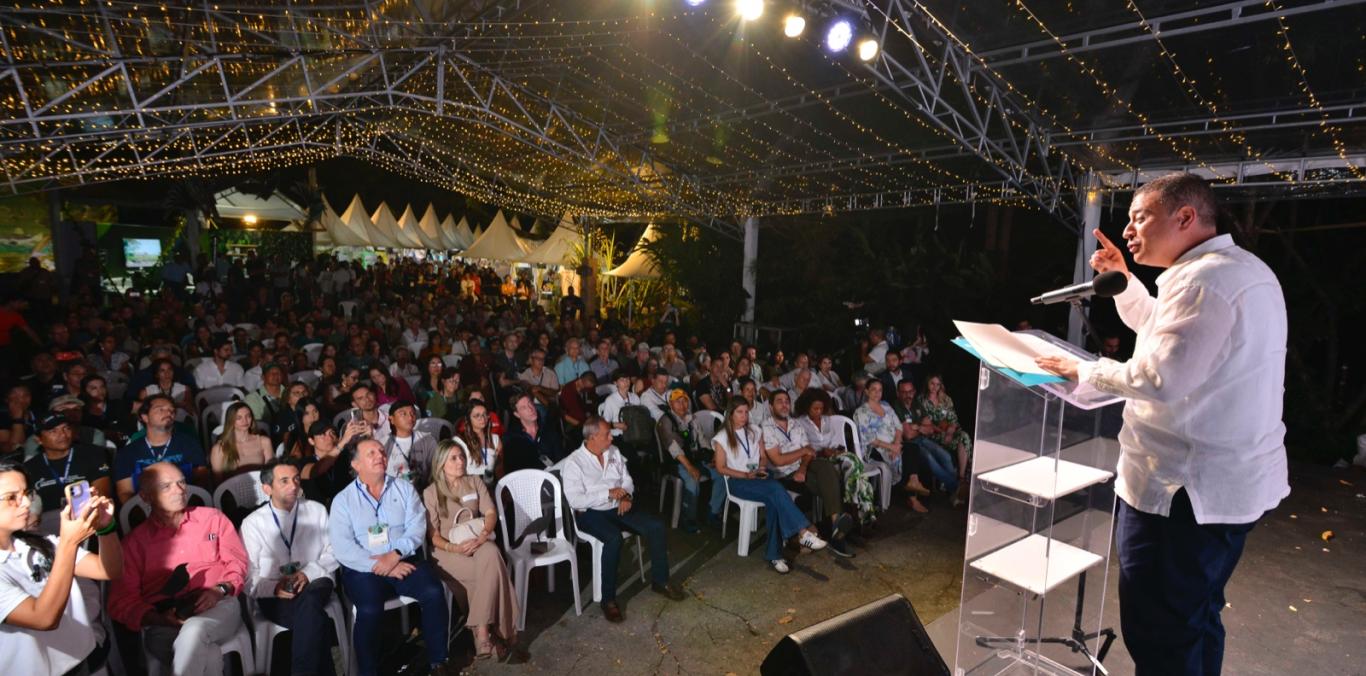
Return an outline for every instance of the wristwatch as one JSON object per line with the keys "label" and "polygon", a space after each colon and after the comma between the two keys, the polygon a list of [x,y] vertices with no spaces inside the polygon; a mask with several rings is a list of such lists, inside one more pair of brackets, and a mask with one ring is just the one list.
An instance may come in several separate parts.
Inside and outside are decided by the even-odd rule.
{"label": "wristwatch", "polygon": [[214,586],[225,596],[231,596],[232,592],[232,587],[229,583],[221,582]]}

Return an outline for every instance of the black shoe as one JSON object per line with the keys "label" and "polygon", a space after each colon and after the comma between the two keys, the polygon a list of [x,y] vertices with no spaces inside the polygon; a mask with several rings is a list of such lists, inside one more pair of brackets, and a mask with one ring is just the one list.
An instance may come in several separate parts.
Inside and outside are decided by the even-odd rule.
{"label": "black shoe", "polygon": [[828,549],[836,556],[844,558],[855,558],[855,553],[850,550],[848,545],[842,537],[841,539],[833,539],[829,541]]}
{"label": "black shoe", "polygon": [[671,582],[663,585],[654,582],[651,586],[652,591],[673,601],[680,601],[686,598],[687,594],[675,584]]}
{"label": "black shoe", "polygon": [[853,528],[853,520],[848,514],[842,513],[834,520],[831,535],[831,539],[841,539],[848,534]]}
{"label": "black shoe", "polygon": [[605,619],[612,623],[621,623],[624,619],[624,615],[619,606],[615,601],[608,601],[601,604]]}

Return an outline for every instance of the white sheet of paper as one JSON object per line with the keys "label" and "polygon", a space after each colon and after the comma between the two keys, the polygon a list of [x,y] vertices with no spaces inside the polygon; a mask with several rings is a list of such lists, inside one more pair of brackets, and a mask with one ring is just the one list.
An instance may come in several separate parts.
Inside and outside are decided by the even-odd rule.
{"label": "white sheet of paper", "polygon": [[1033,336],[1014,334],[997,324],[986,324],[954,320],[954,324],[964,338],[992,365],[1006,368],[1022,373],[1049,374],[1034,363],[1035,356],[1056,355],[1072,357],[1065,352]]}

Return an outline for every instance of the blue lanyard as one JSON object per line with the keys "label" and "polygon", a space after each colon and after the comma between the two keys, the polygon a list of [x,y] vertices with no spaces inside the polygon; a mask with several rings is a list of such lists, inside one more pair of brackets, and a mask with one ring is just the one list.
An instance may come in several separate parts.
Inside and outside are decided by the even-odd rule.
{"label": "blue lanyard", "polygon": [[59,476],[53,468],[45,453],[43,453],[43,460],[52,476],[57,481],[59,485],[65,485],[69,475],[72,459],[74,455],[74,448],[68,450],[65,466],[62,474]]}
{"label": "blue lanyard", "polygon": [[162,451],[159,454],[155,449],[148,438],[144,437],[144,440],[154,458],[154,463],[158,463],[164,461],[165,457],[173,440],[169,440],[163,447]]}
{"label": "blue lanyard", "polygon": [[738,435],[738,440],[743,449],[746,461],[750,460],[751,447],[748,441],[748,428],[746,428],[742,434]]}
{"label": "blue lanyard", "polygon": [[[789,443],[791,442],[791,437],[788,431],[777,425],[775,420],[773,427],[779,431],[786,438]],[[788,424],[789,426],[792,424],[789,418]]]}
{"label": "blue lanyard", "polygon": [[290,536],[286,538],[283,532],[282,526],[277,514],[273,506],[270,507],[270,511],[274,520],[282,540],[285,544],[287,549],[287,554],[292,560],[292,542],[294,541],[297,530],[299,511],[299,506],[296,504]]}
{"label": "blue lanyard", "polygon": [[367,488],[358,478],[355,483],[367,505],[372,505],[376,521],[379,521],[379,513],[383,498],[389,485],[387,476],[384,488],[381,492],[379,500],[374,500],[369,496]]}

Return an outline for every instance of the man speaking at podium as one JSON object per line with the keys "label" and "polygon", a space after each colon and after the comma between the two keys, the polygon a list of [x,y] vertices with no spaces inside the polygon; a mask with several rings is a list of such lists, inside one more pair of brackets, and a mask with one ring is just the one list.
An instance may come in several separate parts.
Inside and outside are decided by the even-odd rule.
{"label": "man speaking at podium", "polygon": [[[1134,279],[1115,300],[1120,318],[1138,334],[1133,357],[1123,362],[1107,359],[1087,363],[1049,356],[1036,360],[1044,369],[1126,399],[1116,491],[1120,499],[1117,530],[1121,630],[1139,675],[1214,675],[1221,671],[1224,637],[1220,614],[1225,604],[1223,591],[1240,557],[1247,534],[1264,512],[1274,507],[1289,493],[1282,410],[1287,321],[1281,286],[1266,264],[1216,230],[1217,204],[1213,191],[1199,176],[1173,173],[1141,186],[1134,195],[1123,236],[1136,263],[1161,268],[1155,299]],[[1114,270],[1129,274],[1122,252],[1098,230],[1094,232],[1101,245],[1089,261],[1097,273]]]}

